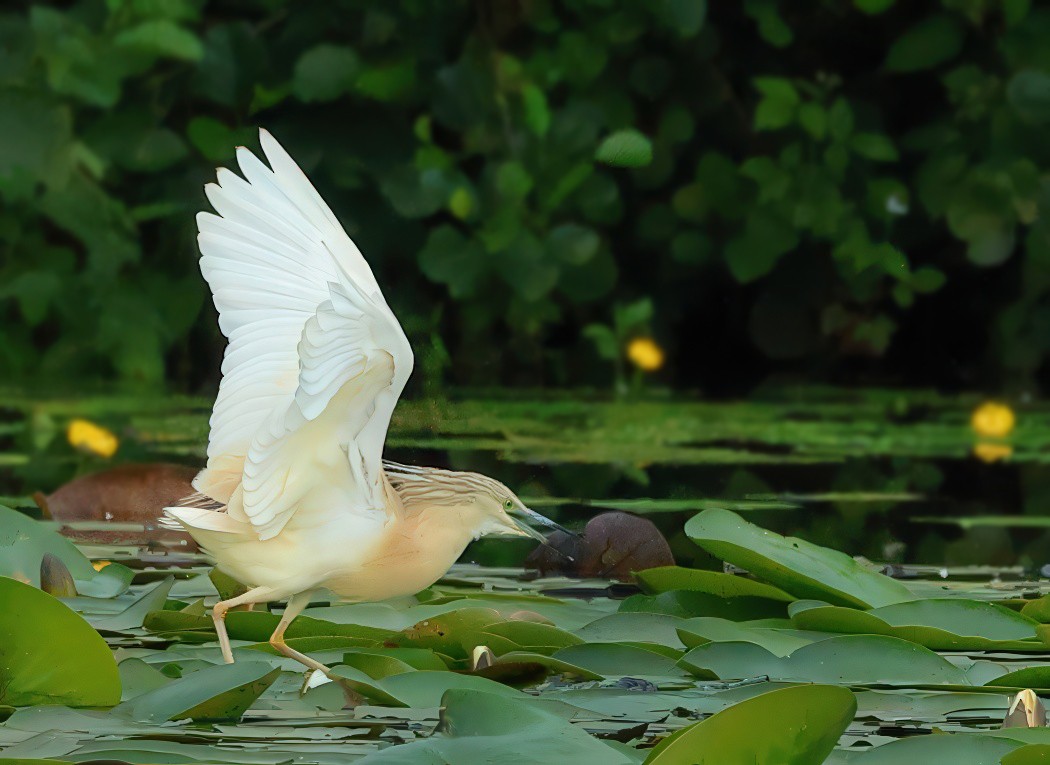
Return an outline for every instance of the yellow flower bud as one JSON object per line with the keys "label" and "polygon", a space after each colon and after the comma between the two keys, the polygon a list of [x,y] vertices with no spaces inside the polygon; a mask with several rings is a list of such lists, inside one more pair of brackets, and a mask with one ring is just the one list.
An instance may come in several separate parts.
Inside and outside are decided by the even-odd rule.
{"label": "yellow flower bud", "polygon": [[974,410],[971,419],[971,425],[974,431],[981,437],[994,438],[1004,438],[1013,430],[1016,421],[1014,413],[1010,407],[1004,404],[990,401],[982,404]]}
{"label": "yellow flower bud", "polygon": [[111,564],[111,561],[105,560],[99,560],[92,563],[93,568],[97,571],[100,571]]}
{"label": "yellow flower bud", "polygon": [[74,419],[69,424],[67,431],[68,442],[75,448],[105,458],[110,458],[116,452],[119,445],[119,441],[116,435],[107,429],[83,419]]}
{"label": "yellow flower bud", "polygon": [[627,357],[635,366],[645,371],[655,371],[662,367],[664,360],[664,351],[653,339],[644,337],[632,340],[627,347]]}

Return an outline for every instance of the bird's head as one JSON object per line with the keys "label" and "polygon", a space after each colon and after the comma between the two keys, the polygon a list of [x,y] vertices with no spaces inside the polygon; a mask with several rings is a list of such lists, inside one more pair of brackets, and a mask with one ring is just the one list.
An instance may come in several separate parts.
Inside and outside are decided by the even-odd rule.
{"label": "bird's head", "polygon": [[385,462],[388,477],[406,506],[457,509],[457,516],[475,538],[489,535],[530,537],[546,544],[546,537],[534,525],[544,526],[574,535],[553,521],[529,508],[503,483],[478,473],[414,467]]}
{"label": "bird's head", "polygon": [[475,490],[472,494],[471,501],[477,508],[478,526],[475,533],[477,537],[488,535],[530,537],[546,544],[546,537],[535,525],[542,526],[572,534],[554,521],[529,508],[504,484],[486,477],[492,486]]}

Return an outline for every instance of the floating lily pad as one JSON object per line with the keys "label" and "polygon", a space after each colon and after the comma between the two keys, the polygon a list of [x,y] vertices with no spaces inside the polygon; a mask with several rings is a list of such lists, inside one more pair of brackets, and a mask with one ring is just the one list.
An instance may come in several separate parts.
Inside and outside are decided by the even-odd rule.
{"label": "floating lily pad", "polygon": [[729,620],[713,617],[700,617],[686,620],[678,630],[678,634],[684,645],[691,648],[713,642],[748,642],[761,646],[777,656],[786,656],[798,648],[831,636],[820,633],[808,633],[804,631],[791,629],[748,626],[748,623],[739,623]]}
{"label": "floating lily pad", "polygon": [[685,533],[695,542],[713,555],[751,572],[796,597],[822,599],[834,604],[866,608],[883,606],[916,599],[914,595],[900,582],[864,567],[846,554],[816,545],[801,539],[783,536],[756,526],[729,510],[709,509],[691,518],[685,526]]}
{"label": "floating lily pad", "polygon": [[911,641],[935,650],[995,650],[1050,651],[1050,646],[1039,641],[1036,634],[1036,623],[1030,619],[998,604],[962,599],[927,599],[896,604],[866,611],[843,607],[797,603],[792,610],[792,623],[800,629],[843,633],[888,635]]}
{"label": "floating lily pad", "polygon": [[848,689],[824,684],[786,688],[770,691],[733,705],[700,722],[676,732],[656,746],[645,760],[645,765],[753,765],[760,763],[783,765],[821,765],[853,718],[857,705],[855,697]]}
{"label": "floating lily pad", "polygon": [[685,590],[701,592],[721,598],[729,598],[748,596],[790,602],[797,598],[776,587],[741,576],[720,572],[672,566],[652,568],[636,574],[639,585],[647,594],[655,594],[675,590]]}
{"label": "floating lily pad", "polygon": [[60,560],[70,572],[79,594],[99,598],[112,598],[126,591],[133,576],[132,570],[120,564],[112,563],[96,571],[89,560],[68,540],[46,525],[0,504],[0,575],[26,582],[39,588],[41,564],[45,554],[50,553]]}
{"label": "floating lily pad", "polygon": [[554,654],[554,658],[607,677],[635,676],[640,677],[680,677],[685,673],[677,664],[676,659],[648,648],[620,643],[587,643],[562,649]]}
{"label": "floating lily pad", "polygon": [[627,598],[621,603],[620,612],[643,612],[658,613],[687,618],[704,615],[715,616],[736,621],[770,618],[783,618],[787,616],[787,603],[781,600],[750,596],[728,597],[723,598],[703,592],[688,590],[671,590],[655,595],[635,595]]}
{"label": "floating lily pad", "polygon": [[1016,741],[967,733],[957,733],[949,735],[920,735],[889,742],[873,748],[869,751],[852,753],[848,758],[836,752],[827,761],[827,765],[901,765],[905,763],[920,763],[924,765],[999,765],[1001,759],[1020,746]]}
{"label": "floating lily pad", "polygon": [[122,611],[116,614],[89,618],[90,623],[98,630],[109,632],[119,632],[141,628],[148,614],[163,608],[174,581],[174,577],[168,576],[141,594],[139,598]]}
{"label": "floating lily pad", "polygon": [[[296,638],[330,636],[352,637],[367,642],[378,644],[395,634],[391,631],[368,626],[336,623],[300,614],[291,624],[286,631],[286,638]],[[226,624],[228,634],[233,639],[261,642],[267,641],[280,623],[280,615],[261,611],[245,612],[232,611],[227,613]]]}
{"label": "floating lily pad", "polygon": [[121,704],[114,712],[138,721],[151,722],[188,719],[199,720],[237,720],[279,676],[281,670],[272,668],[268,663],[240,661],[233,664],[215,665],[195,672]]}
{"label": "floating lily pad", "polygon": [[338,665],[332,668],[332,673],[353,690],[381,705],[422,708],[438,706],[443,694],[450,689],[460,689],[473,692],[526,698],[520,691],[482,677],[445,671],[412,671],[381,678],[372,678],[357,668],[344,665]]}
{"label": "floating lily pad", "polygon": [[858,685],[897,685],[911,687],[918,685],[968,685],[964,671],[937,654],[921,646],[898,638],[868,635],[843,635],[800,647],[787,656],[780,657],[760,646],[749,642],[709,643],[690,650],[681,660],[681,664],[699,677],[726,680],[767,675],[770,680]]}
{"label": "floating lily pad", "polygon": [[360,761],[364,765],[429,765],[441,763],[511,762],[512,753],[519,753],[518,761],[615,765],[637,765],[640,759],[590,736],[583,729],[575,727],[564,719],[530,702],[526,696],[515,691],[510,695],[456,688],[448,691],[437,701],[443,709],[437,733],[429,738],[387,748]]}
{"label": "floating lily pad", "polygon": [[57,599],[27,584],[0,576],[0,704],[19,706],[39,704],[57,704],[76,707],[109,707],[120,702],[121,684],[116,663],[106,643],[85,620]]}

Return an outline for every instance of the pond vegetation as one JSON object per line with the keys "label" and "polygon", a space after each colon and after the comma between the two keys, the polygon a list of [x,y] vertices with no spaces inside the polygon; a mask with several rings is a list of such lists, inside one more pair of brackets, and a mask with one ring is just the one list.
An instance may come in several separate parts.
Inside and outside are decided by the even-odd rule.
{"label": "pond vegetation", "polygon": [[[288,630],[288,644],[334,667],[338,682],[305,681],[299,665],[276,654],[266,641],[280,616],[264,611],[233,611],[227,618],[237,663],[222,665],[208,606],[240,586],[211,568],[204,556],[178,547],[67,541],[28,497],[33,486],[51,486],[115,461],[199,461],[208,402],[104,395],[73,399],[6,395],[3,452],[6,507],[0,513],[0,619],[1,755],[64,761],[281,763],[414,762],[746,763],[1035,762],[1050,742],[1050,729],[1002,727],[1013,696],[1026,689],[1050,694],[1050,584],[1038,577],[1036,556],[1028,567],[923,565],[922,549],[963,552],[983,533],[1018,534],[1013,563],[1044,545],[1038,515],[993,516],[993,507],[951,493],[969,485],[962,474],[1024,485],[1026,466],[1045,460],[1048,410],[1037,404],[1009,410],[1011,428],[975,399],[912,394],[781,391],[743,405],[650,401],[589,403],[556,397],[509,398],[491,394],[405,403],[396,414],[389,453],[397,459],[477,466],[518,484],[530,502],[573,526],[607,508],[652,518],[670,541],[679,565],[642,570],[634,583],[531,572],[520,567],[526,544],[478,542],[443,580],[412,598],[375,604],[344,604],[320,595]],[[830,528],[855,530],[842,544],[875,560],[897,549],[889,567],[818,544]],[[1010,449],[1009,456],[988,464],[973,449],[987,440]],[[81,532],[105,528],[105,522],[66,523]],[[876,525],[884,537],[863,538]]]}

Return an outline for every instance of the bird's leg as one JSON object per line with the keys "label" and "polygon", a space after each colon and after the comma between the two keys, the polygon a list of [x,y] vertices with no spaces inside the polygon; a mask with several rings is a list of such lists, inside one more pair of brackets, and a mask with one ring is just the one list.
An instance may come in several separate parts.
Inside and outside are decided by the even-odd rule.
{"label": "bird's leg", "polygon": [[296,595],[289,599],[287,606],[276,629],[269,639],[269,644],[282,655],[295,660],[312,669],[320,671],[330,677],[330,669],[326,666],[304,654],[293,649],[285,643],[284,634],[291,623],[302,611],[308,605],[312,592],[304,592]]}
{"label": "bird's leg", "polygon": [[[348,706],[355,706],[364,702],[363,697],[344,683],[341,678],[333,676],[327,666],[302,653],[291,648],[284,642],[284,633],[295,617],[308,605],[312,592],[305,592],[292,597],[289,601],[276,630],[269,639],[269,644],[282,655],[300,662],[312,670],[319,671],[342,688],[346,702]],[[305,688],[309,685],[309,674]]]}
{"label": "bird's leg", "polygon": [[225,663],[234,663],[231,647],[225,624],[226,615],[229,609],[239,605],[266,602],[270,599],[270,589],[265,587],[258,587],[231,599],[217,602],[212,608],[212,616]]}

